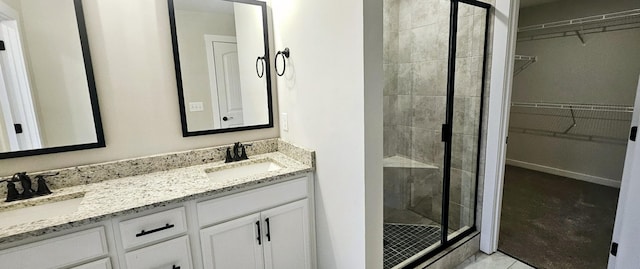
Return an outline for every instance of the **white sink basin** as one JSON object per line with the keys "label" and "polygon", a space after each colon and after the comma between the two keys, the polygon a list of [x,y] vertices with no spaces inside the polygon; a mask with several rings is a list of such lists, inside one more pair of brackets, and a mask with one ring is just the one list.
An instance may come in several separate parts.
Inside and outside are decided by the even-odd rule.
{"label": "white sink basin", "polygon": [[261,162],[242,164],[243,165],[226,168],[224,167],[219,167],[206,170],[207,176],[211,179],[215,181],[221,181],[231,179],[242,178],[267,172],[277,171],[283,168],[282,166],[270,160],[267,159]]}
{"label": "white sink basin", "polygon": [[0,212],[0,229],[3,228],[15,225],[24,224],[70,214],[76,212],[79,207],[81,202],[83,199],[83,194],[79,198],[78,195],[70,196],[61,201],[53,202],[49,202],[39,205],[31,206],[10,210]]}

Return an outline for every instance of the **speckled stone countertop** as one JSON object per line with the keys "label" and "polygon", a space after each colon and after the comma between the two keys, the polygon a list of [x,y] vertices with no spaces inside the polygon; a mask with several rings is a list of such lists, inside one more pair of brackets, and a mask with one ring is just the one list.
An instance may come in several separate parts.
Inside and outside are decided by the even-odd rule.
{"label": "speckled stone countertop", "polygon": [[[0,204],[0,213],[33,205],[43,204],[71,198],[83,197],[78,210],[70,214],[33,222],[5,227],[0,227],[0,244],[10,243],[31,237],[73,228],[119,216],[143,211],[152,208],[180,203],[200,198],[219,196],[242,189],[248,189],[279,182],[292,177],[314,171],[315,167],[315,153],[292,145],[278,139],[258,141],[272,143],[271,151],[256,155],[249,154],[249,160],[226,164],[221,160],[211,160],[207,163],[138,175],[102,180],[94,183],[71,186],[52,190],[54,194],[23,201]],[[278,170],[266,172],[244,177],[225,180],[213,180],[208,177],[206,172],[224,167],[233,167],[251,163],[256,163],[270,161],[282,167]],[[209,149],[214,151],[227,146]]]}

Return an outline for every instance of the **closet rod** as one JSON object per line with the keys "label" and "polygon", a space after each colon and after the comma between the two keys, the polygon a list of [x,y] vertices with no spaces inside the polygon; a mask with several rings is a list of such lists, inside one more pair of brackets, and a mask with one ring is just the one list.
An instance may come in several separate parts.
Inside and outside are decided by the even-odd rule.
{"label": "closet rod", "polygon": [[634,108],[633,106],[619,105],[612,105],[590,104],[568,103],[552,103],[542,102],[538,103],[526,102],[512,102],[512,107],[525,107],[529,108],[552,109],[577,110],[584,111],[593,111],[610,112],[629,113],[633,113]]}
{"label": "closet rod", "polygon": [[640,19],[640,9],[633,9],[630,10],[599,15],[579,18],[568,20],[547,23],[523,27],[519,28],[518,31],[519,33],[531,31],[542,30],[546,29],[563,27],[568,26],[579,26],[587,24],[598,23],[605,23],[615,21],[631,20],[628,22],[622,23],[620,24],[632,23],[636,23],[640,22],[639,20],[634,21],[633,19]]}

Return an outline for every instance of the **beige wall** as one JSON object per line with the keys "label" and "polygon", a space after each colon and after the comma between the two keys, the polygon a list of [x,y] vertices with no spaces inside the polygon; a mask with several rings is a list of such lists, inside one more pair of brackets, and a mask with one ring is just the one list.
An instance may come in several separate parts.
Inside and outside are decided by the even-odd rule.
{"label": "beige wall", "polygon": [[3,0],[1,1],[5,3],[15,10],[20,10],[21,2],[20,0]]}
{"label": "beige wall", "polygon": [[181,132],[179,112],[167,7],[167,2],[163,0],[95,0],[84,2],[89,37],[95,69],[98,92],[105,132],[107,147],[105,148],[19,158],[0,160],[0,175],[8,175],[18,171],[34,171],[115,160],[192,149],[241,141],[278,137],[278,127],[267,129],[183,138]]}
{"label": "beige wall", "polygon": [[[204,35],[213,35],[236,36],[235,22],[233,14],[176,10],[176,25],[178,37],[183,87],[184,92],[188,127],[190,131],[212,130],[214,127],[209,71],[207,60],[207,53],[204,39]],[[194,112],[189,111],[189,102],[202,102],[204,105],[204,111]]]}
{"label": "beige wall", "polygon": [[67,0],[22,0],[21,5],[22,32],[31,71],[33,92],[44,147],[50,147],[97,142],[89,96],[83,56],[79,36],[73,1]]}
{"label": "beige wall", "polygon": [[[633,105],[640,67],[640,29],[627,30],[585,35],[586,45],[582,45],[577,37],[554,38],[535,41],[518,41],[517,46],[517,54],[539,56],[539,61],[515,77],[514,82],[512,100],[519,102],[544,102],[585,103]],[[582,141],[514,132],[509,132],[509,144],[507,156],[510,159],[613,180],[620,181],[626,148],[624,142],[629,126],[617,126],[615,131],[612,123],[581,120],[575,130],[585,133],[616,133],[615,137],[622,140],[622,144]],[[601,14],[636,8],[640,8],[640,2],[627,0],[605,1],[587,0],[589,1],[565,0],[521,10],[519,25],[524,26],[554,21]],[[512,109],[511,126],[532,126],[539,124],[517,114]],[[570,118],[555,122],[546,122],[545,127],[561,129],[570,125]],[[604,114],[582,113],[588,117],[603,116]]]}

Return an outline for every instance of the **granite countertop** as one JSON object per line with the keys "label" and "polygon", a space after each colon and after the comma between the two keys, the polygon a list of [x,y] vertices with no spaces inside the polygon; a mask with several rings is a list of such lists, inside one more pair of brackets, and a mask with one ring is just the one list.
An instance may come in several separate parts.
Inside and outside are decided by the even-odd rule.
{"label": "granite countertop", "polygon": [[[125,177],[88,184],[84,184],[52,190],[54,194],[27,200],[8,203],[0,205],[0,213],[11,210],[32,205],[44,204],[77,197],[83,197],[78,210],[72,213],[42,220],[10,226],[0,227],[0,244],[8,243],[57,231],[68,229],[102,221],[114,217],[134,213],[161,206],[171,205],[200,198],[219,196],[242,189],[249,189],[282,181],[288,178],[314,171],[314,162],[299,161],[293,158],[297,154],[286,154],[279,151],[275,151],[252,156],[248,160],[227,164],[222,161],[216,161],[203,164],[133,176]],[[281,169],[257,174],[250,176],[225,180],[213,180],[208,177],[205,171],[214,170],[223,166],[230,167],[240,166],[249,163],[257,163],[266,161],[272,161],[281,166]],[[312,161],[314,161],[314,153],[310,151]],[[292,152],[285,147],[286,153]],[[283,149],[282,141],[278,142]]]}

